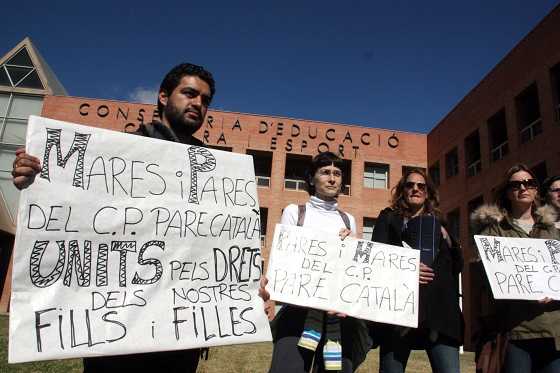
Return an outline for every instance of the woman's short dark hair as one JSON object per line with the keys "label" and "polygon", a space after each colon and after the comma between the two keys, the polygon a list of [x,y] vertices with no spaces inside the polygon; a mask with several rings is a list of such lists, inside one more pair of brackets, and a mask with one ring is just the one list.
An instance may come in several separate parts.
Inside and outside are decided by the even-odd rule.
{"label": "woman's short dark hair", "polygon": [[312,184],[313,178],[318,169],[323,167],[332,165],[337,168],[343,171],[343,161],[340,157],[335,154],[331,152],[323,152],[316,155],[312,160],[306,173],[306,182],[307,190],[310,195],[315,195],[315,188]]}
{"label": "woman's short dark hair", "polygon": [[[507,194],[508,190],[508,183],[511,177],[517,172],[524,171],[530,174],[533,179],[538,180],[534,172],[529,169],[526,165],[522,163],[518,163],[513,166],[507,170],[504,176],[504,179],[500,185],[497,189],[495,196],[495,202],[497,206],[505,210],[509,213],[511,213],[512,206]],[[533,212],[539,205],[538,198],[538,191],[534,201],[532,205]]]}
{"label": "woman's short dark hair", "polygon": [[439,195],[434,183],[423,169],[419,168],[413,168],[408,170],[401,178],[397,184],[392,190],[391,208],[403,216],[409,216],[412,214],[412,210],[405,197],[405,185],[408,178],[411,174],[418,174],[424,178],[426,185],[426,199],[424,205],[424,212],[434,215],[439,219],[442,219],[441,212],[439,209]]}

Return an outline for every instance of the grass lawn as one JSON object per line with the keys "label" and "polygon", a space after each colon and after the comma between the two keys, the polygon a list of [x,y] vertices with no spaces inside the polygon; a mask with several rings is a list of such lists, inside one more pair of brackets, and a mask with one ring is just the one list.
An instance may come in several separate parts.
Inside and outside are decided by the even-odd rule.
{"label": "grass lawn", "polygon": [[[268,370],[272,347],[272,343],[259,343],[215,348],[211,349],[208,361],[202,361],[198,368],[198,373],[234,373],[264,372]],[[81,359],[77,359],[7,365],[8,329],[8,319],[7,315],[0,315],[0,373],[45,373],[58,372],[79,373],[82,369]],[[424,352],[413,352],[407,367],[407,373],[425,373],[431,371],[427,357]],[[369,354],[367,359],[357,371],[359,373],[377,373],[378,367],[378,350],[373,350]],[[474,357],[472,353],[461,354],[461,373],[474,373]]]}

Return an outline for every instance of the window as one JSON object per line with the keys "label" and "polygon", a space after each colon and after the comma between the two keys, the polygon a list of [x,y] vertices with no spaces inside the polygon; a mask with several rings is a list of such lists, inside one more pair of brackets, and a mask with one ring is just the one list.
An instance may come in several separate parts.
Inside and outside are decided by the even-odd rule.
{"label": "window", "polygon": [[496,161],[501,159],[505,157],[509,152],[508,141],[506,117],[505,109],[502,109],[488,119],[487,123],[489,135],[489,140],[491,156],[491,161]]}
{"label": "window", "polygon": [[551,69],[551,76],[553,91],[554,108],[555,116],[555,120],[560,123],[560,62]]}
{"label": "window", "polygon": [[375,226],[376,220],[375,218],[365,217],[363,219],[363,227],[362,238],[366,240],[372,240],[373,231]]}
{"label": "window", "polygon": [[364,188],[385,189],[389,189],[389,165],[385,164],[373,163],[364,163]]}
{"label": "window", "polygon": [[40,115],[42,108],[43,98],[40,96],[0,93],[0,142],[4,144],[21,145],[25,144],[25,140],[27,127],[27,122],[29,115]]}
{"label": "window", "polygon": [[12,169],[12,164],[15,158],[15,149],[6,149],[3,145],[0,148],[0,191],[1,189],[0,197],[6,205],[12,221],[14,224],[16,219],[19,200],[19,191],[13,186],[11,173]]}
{"label": "window", "polygon": [[346,195],[350,195],[351,191],[351,161],[349,160],[343,159],[342,170],[342,176],[343,174],[342,181],[341,194]]}
{"label": "window", "polygon": [[304,191],[306,190],[306,185],[305,181],[306,173],[310,166],[312,160],[311,156],[302,155],[294,154],[287,154],[286,159],[284,181],[284,185],[285,189]]}
{"label": "window", "polygon": [[451,150],[451,151],[447,153],[445,157],[446,169],[446,177],[449,178],[454,176],[458,174],[459,170],[459,168],[458,151],[456,147]]}
{"label": "window", "polygon": [[447,222],[449,233],[454,237],[458,239],[460,236],[460,210],[461,209],[457,208],[447,214]]}
{"label": "window", "polygon": [[262,187],[270,187],[273,152],[253,150],[248,149],[246,152],[247,154],[252,156],[253,158],[256,182],[257,186]]}
{"label": "window", "polygon": [[478,130],[475,131],[465,139],[465,155],[466,171],[467,177],[471,177],[476,175],[480,173],[481,169],[480,140]]}
{"label": "window", "polygon": [[440,166],[439,161],[436,161],[433,165],[429,167],[429,175],[435,185],[438,186],[440,185]]}
{"label": "window", "polygon": [[12,87],[42,89],[44,88],[36,69],[27,50],[24,46],[12,57],[2,65],[0,67],[0,85]]}
{"label": "window", "polygon": [[266,246],[267,225],[268,209],[269,208],[260,207],[259,211],[260,225],[260,233],[261,245],[261,249]]}
{"label": "window", "polygon": [[515,99],[518,120],[520,133],[520,142],[523,143],[530,141],[535,137],[542,132],[542,126],[537,85],[533,83],[520,94]]}
{"label": "window", "polygon": [[19,193],[12,183],[11,179],[12,163],[15,157],[15,149],[25,144],[27,125],[29,115],[40,115],[42,108],[43,97],[39,96],[0,93],[0,195],[7,207],[10,215],[11,220],[15,223],[17,212],[19,197]]}

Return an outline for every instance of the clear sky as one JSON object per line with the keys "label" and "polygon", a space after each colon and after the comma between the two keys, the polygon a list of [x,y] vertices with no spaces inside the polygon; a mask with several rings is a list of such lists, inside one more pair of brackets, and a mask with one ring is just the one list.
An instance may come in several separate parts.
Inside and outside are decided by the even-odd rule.
{"label": "clear sky", "polygon": [[31,38],[71,96],[153,102],[162,77],[175,64],[186,61],[203,65],[213,73],[217,82],[217,94],[211,106],[216,109],[420,132],[428,132],[547,14],[559,3],[551,0],[389,1],[192,1],[5,1],[1,7],[0,38],[0,55],[4,54],[26,36]]}

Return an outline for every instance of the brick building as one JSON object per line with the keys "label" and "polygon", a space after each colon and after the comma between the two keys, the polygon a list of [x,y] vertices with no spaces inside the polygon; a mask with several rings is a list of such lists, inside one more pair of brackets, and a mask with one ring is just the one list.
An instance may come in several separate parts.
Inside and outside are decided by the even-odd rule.
{"label": "brick building", "polygon": [[[516,163],[521,162],[532,168],[541,181],[548,176],[560,174],[560,6],[557,6],[488,73],[477,86],[472,89],[428,134],[428,152],[429,172],[439,185],[442,210],[463,244],[466,265],[463,274],[464,313],[467,325],[471,325],[471,311],[469,306],[474,302],[469,291],[471,280],[470,274],[475,254],[469,226],[469,215],[480,204],[493,202],[493,195],[506,170]],[[470,328],[466,329],[467,342],[470,338]]]}
{"label": "brick building", "polygon": [[[426,135],[366,127],[269,116],[210,110],[203,126],[196,136],[214,148],[253,155],[262,217],[262,241],[266,258],[274,226],[279,220],[283,207],[290,203],[302,203],[308,198],[303,188],[303,171],[313,155],[320,151],[330,150],[341,153],[345,161],[344,193],[339,200],[341,207],[355,216],[360,234],[370,239],[378,212],[388,204],[391,190],[407,167],[427,167],[440,189],[441,207],[454,233],[462,240],[466,264],[463,276],[463,309],[467,323],[466,346],[470,347],[470,325],[473,318],[469,305],[475,301],[470,295],[471,265],[474,255],[468,222],[468,214],[482,203],[491,202],[493,190],[501,179],[501,175],[514,163],[522,161],[532,167],[540,178],[560,172],[560,7],[557,6],[461,100],[451,112]],[[141,123],[149,123],[157,113],[154,105],[66,96],[65,92],[45,91],[20,91],[0,80],[0,96],[3,91],[27,99],[30,94],[41,95],[40,113],[45,117],[130,132]],[[0,225],[3,253],[0,265],[0,284],[3,288],[0,311],[5,311],[9,300],[9,281],[4,281],[10,250],[9,240],[13,237],[13,212],[8,215],[9,207],[17,206],[15,189],[10,189],[8,173],[12,162],[5,161],[1,170],[0,186],[3,196]],[[35,50],[27,38],[0,60],[0,79],[4,66],[23,47]],[[13,156],[14,144],[2,142],[5,123],[0,134],[0,155]],[[47,89],[49,80],[54,81],[52,73],[39,75]],[[0,120],[9,117],[3,104],[0,99]],[[46,63],[37,58],[33,60],[39,72]],[[60,87],[57,80],[52,86]]]}

